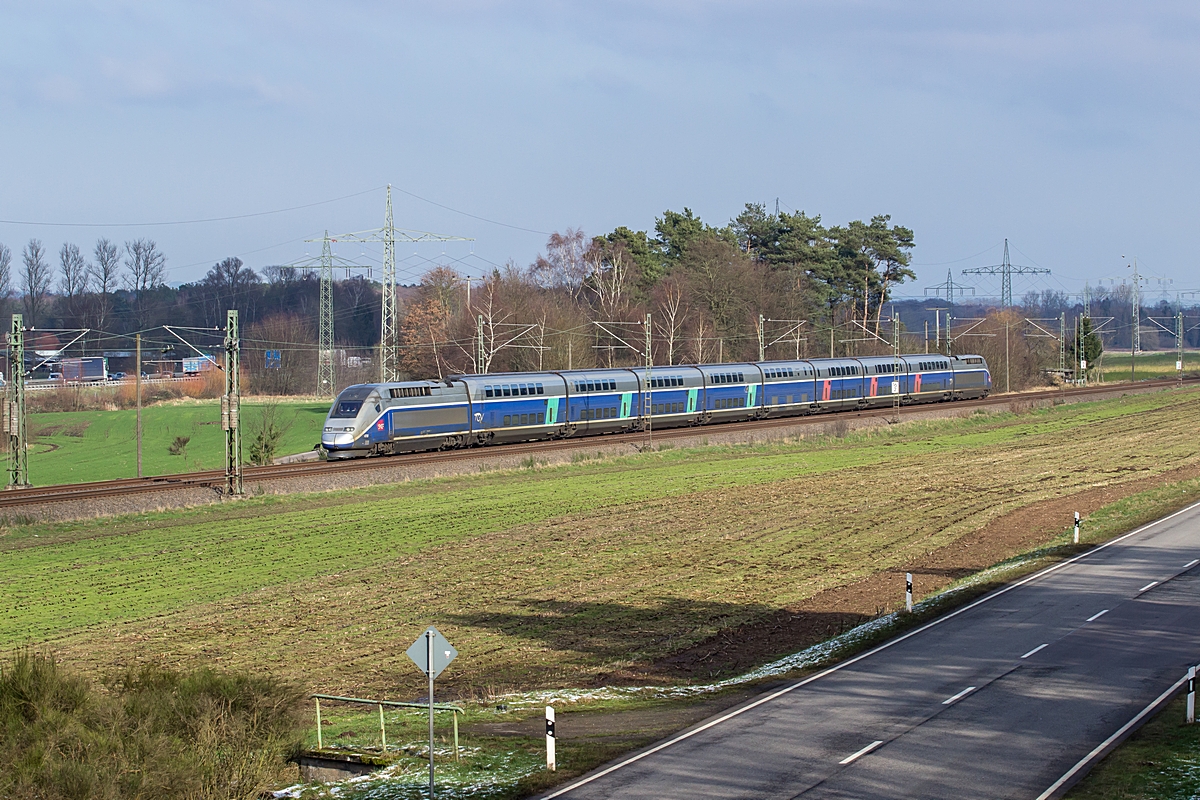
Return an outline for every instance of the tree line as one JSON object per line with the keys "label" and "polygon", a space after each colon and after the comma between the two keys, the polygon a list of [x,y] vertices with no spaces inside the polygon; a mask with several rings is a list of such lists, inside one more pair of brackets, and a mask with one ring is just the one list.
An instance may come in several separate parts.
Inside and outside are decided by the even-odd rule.
{"label": "tree line", "polygon": [[[484,278],[468,307],[464,279],[448,267],[434,268],[414,287],[402,288],[402,363],[410,377],[476,370],[580,367],[638,361],[617,331],[652,314],[655,358],[661,363],[754,357],[759,313],[773,319],[821,319],[832,325],[850,322],[877,335],[891,289],[914,276],[909,266],[914,240],[911,229],[891,224],[887,214],[832,227],[805,213],[768,213],[762,204],[751,204],[725,225],[711,226],[688,209],[663,212],[649,232],[622,227],[595,237],[573,228],[550,236],[542,253],[528,266],[510,262]],[[30,239],[17,255],[0,243],[0,306],[4,312],[21,312],[29,328],[87,328],[97,331],[90,347],[102,349],[109,338],[169,325],[216,329],[224,326],[226,308],[239,309],[245,338],[292,352],[293,366],[307,364],[316,339],[320,281],[314,273],[267,265],[257,272],[233,256],[213,265],[200,281],[167,286],[167,256],[153,239],[139,238],[118,243],[102,237],[89,249],[67,241],[54,253],[39,239]],[[380,284],[358,276],[334,282],[336,345],[370,357],[379,342]],[[286,383],[297,391],[306,389],[304,378]],[[478,330],[481,317],[484,330],[481,364]]]}
{"label": "tree line", "polygon": [[457,272],[439,267],[424,275],[403,323],[401,364],[413,376],[442,376],[453,372],[549,369],[631,365],[645,361],[645,315],[651,317],[653,358],[656,364],[757,359],[760,328],[770,353],[779,358],[820,352],[818,326],[853,328],[865,342],[882,340],[886,305],[895,287],[915,276],[910,266],[915,239],[912,230],[892,223],[888,214],[833,227],[804,212],[768,212],[764,205],[752,203],[726,225],[711,226],[685,207],[682,212],[666,210],[650,231],[623,227],[592,237],[577,228],[551,234],[541,255],[526,267],[511,263],[491,273],[468,295]]}

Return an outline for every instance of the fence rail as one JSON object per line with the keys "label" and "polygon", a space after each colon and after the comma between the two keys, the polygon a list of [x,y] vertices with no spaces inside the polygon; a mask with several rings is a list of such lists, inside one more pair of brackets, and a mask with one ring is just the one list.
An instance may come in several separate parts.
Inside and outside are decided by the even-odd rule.
{"label": "fence rail", "polygon": [[[309,696],[315,701],[318,745],[318,750],[323,749],[323,743],[321,709],[321,700],[378,706],[379,712],[381,752],[386,753],[386,733],[383,710],[384,706],[428,710],[429,703],[421,703],[367,699],[321,694],[313,694]],[[455,761],[460,761],[458,722],[458,716],[465,713],[461,707],[444,703],[433,703],[434,711],[450,711],[453,715],[453,733]]]}

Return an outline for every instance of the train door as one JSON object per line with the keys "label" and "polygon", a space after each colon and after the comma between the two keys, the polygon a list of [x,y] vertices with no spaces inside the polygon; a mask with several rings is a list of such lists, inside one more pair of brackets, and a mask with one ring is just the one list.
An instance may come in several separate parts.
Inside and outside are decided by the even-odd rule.
{"label": "train door", "polygon": [[620,408],[620,418],[625,419],[630,417],[633,404],[633,399],[634,393],[630,392],[621,393]]}
{"label": "train door", "polygon": [[693,388],[688,390],[687,399],[687,413],[695,413],[698,402],[698,395],[699,389]]}

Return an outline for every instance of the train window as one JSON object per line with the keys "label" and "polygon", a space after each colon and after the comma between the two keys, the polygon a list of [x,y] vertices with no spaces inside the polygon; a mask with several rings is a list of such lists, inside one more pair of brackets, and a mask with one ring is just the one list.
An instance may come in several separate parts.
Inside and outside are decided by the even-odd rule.
{"label": "train window", "polygon": [[540,411],[537,415],[538,419],[538,424],[545,424],[545,413]]}
{"label": "train window", "polygon": [[505,426],[509,426],[511,418],[510,415],[505,415],[503,418],[503,425]]}
{"label": "train window", "polygon": [[485,397],[489,398],[493,396],[492,386],[485,386]]}

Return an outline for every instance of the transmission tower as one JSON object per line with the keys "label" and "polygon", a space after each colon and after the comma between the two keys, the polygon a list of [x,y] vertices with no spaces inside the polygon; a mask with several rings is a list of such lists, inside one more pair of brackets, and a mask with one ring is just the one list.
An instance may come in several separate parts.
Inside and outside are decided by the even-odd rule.
{"label": "transmission tower", "polygon": [[347,277],[356,269],[365,269],[370,277],[371,266],[355,264],[333,255],[331,244],[338,240],[330,237],[327,230],[321,239],[310,239],[306,242],[322,242],[322,255],[318,258],[309,258],[292,264],[276,265],[280,269],[317,270],[320,277],[319,300],[319,342],[317,376],[317,393],[332,398],[337,392],[336,375],[334,357],[333,280],[334,268],[345,269]]}
{"label": "transmission tower", "polygon": [[944,283],[925,288],[924,292],[926,296],[945,296],[949,304],[953,305],[956,290],[959,296],[963,296],[969,291],[971,295],[975,295],[975,289],[971,286],[960,284],[955,284],[952,275],[952,270],[948,270],[947,279]]}
{"label": "transmission tower", "polygon": [[1050,274],[1050,269],[1014,265],[1010,263],[1008,240],[1005,238],[1003,260],[1002,264],[975,268],[964,269],[962,274],[973,274],[1000,275],[1002,284],[1001,289],[1001,303],[1003,307],[1009,308],[1013,306],[1012,295],[1012,274]]}
{"label": "transmission tower", "polygon": [[416,243],[424,242],[473,241],[470,237],[446,236],[427,232],[399,229],[394,226],[390,183],[387,190],[384,226],[382,228],[336,236],[336,240],[363,242],[380,242],[384,245],[382,291],[382,307],[380,357],[380,382],[393,382],[397,380],[397,348],[398,342],[395,249],[396,241]]}
{"label": "transmission tower", "polygon": [[8,357],[10,377],[6,392],[6,402],[4,410],[4,425],[8,440],[9,454],[9,488],[29,486],[26,440],[26,415],[25,392],[23,319],[22,314],[13,314],[8,341]]}

